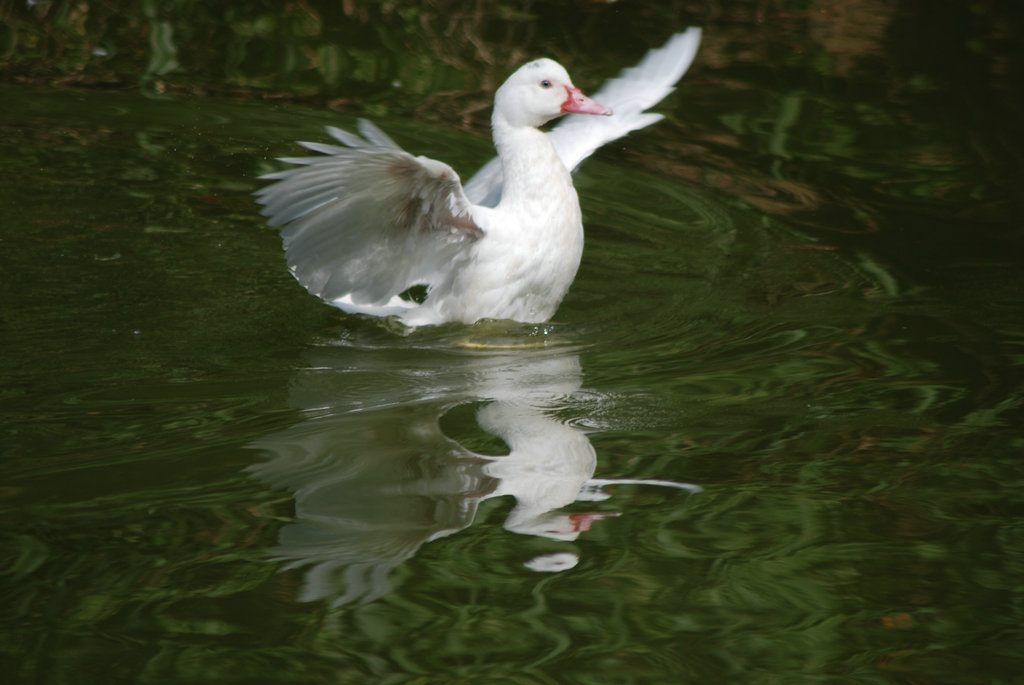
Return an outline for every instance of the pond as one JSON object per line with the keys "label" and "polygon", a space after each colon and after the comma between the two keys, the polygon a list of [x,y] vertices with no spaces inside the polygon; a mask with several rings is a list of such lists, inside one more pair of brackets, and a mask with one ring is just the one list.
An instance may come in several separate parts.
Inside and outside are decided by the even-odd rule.
{"label": "pond", "polygon": [[[143,3],[138,17],[83,3],[20,7],[4,25],[9,58],[0,87],[3,459],[0,463],[3,613],[0,658],[17,683],[1016,683],[1024,621],[1024,305],[1021,96],[1021,19],[998,3],[963,10],[912,3],[740,3],[726,11],[713,2],[670,9],[590,3],[559,8],[467,7],[309,3],[276,12],[253,3],[214,16],[194,7]],[[704,25],[702,51],[676,91],[657,108],[667,119],[599,151],[576,174],[587,239],[580,272],[554,319],[544,325],[497,321],[405,329],[394,321],[344,314],[308,294],[288,273],[277,232],[266,225],[251,195],[301,140],[327,141],[324,126],[349,127],[366,115],[408,150],[446,161],[467,178],[493,155],[487,129],[490,92],[517,63],[541,53],[558,57],[587,92],[687,25]]]}

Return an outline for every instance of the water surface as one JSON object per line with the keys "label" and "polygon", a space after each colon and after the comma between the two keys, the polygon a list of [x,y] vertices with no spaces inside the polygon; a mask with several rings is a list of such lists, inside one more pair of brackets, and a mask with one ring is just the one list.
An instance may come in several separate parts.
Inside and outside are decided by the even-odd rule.
{"label": "water surface", "polygon": [[[837,37],[807,16],[710,25],[695,69],[663,109],[669,120],[596,155],[576,176],[588,234],[578,280],[550,325],[492,322],[406,331],[392,323],[344,315],[306,294],[287,273],[276,232],[263,226],[249,194],[298,139],[323,140],[323,125],[352,126],[355,112],[210,95],[10,83],[0,86],[2,337],[4,611],[1,654],[18,682],[480,682],[579,683],[734,682],[1013,682],[1021,668],[1022,317],[1019,160],[999,146],[1020,96],[984,113],[962,104],[925,63],[871,72],[905,29],[906,16],[884,14]],[[467,176],[492,154],[477,112],[466,127],[401,116],[378,102],[374,120],[411,151],[440,157]]]}

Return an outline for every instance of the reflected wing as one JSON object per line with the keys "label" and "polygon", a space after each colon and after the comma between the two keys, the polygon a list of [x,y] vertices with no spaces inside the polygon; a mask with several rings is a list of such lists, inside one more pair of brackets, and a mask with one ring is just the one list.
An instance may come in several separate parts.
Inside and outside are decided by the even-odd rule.
{"label": "reflected wing", "polygon": [[[608,116],[567,115],[548,135],[563,162],[571,171],[600,147],[629,133],[657,122],[663,118],[661,114],[643,112],[667,96],[689,68],[696,55],[701,39],[701,29],[693,27],[682,33],[676,34],[662,47],[649,51],[638,65],[624,70],[617,77],[606,82],[597,93],[592,95],[593,100],[612,109],[615,114]],[[485,206],[495,206],[501,197],[502,172],[499,160],[493,159],[466,183],[466,194],[472,201]]]}
{"label": "reflected wing", "polygon": [[281,233],[289,266],[296,278],[312,293],[329,302],[345,297],[356,305],[381,305],[413,285],[434,282],[472,242],[484,235],[472,217],[471,205],[464,193],[458,176],[447,164],[408,154],[372,123],[361,119],[358,124],[361,137],[330,126],[327,130],[342,146],[301,142],[302,146],[323,156],[281,158],[286,162],[300,166],[263,176],[276,182],[255,193],[271,226],[288,225]]}

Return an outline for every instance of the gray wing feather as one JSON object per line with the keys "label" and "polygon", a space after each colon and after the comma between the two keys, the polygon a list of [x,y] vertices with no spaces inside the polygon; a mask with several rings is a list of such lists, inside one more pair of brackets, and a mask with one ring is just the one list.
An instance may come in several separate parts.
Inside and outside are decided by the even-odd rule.
{"label": "gray wing feather", "polygon": [[302,142],[303,147],[321,155],[283,159],[299,166],[263,176],[274,182],[255,193],[271,226],[286,225],[281,235],[291,273],[311,292],[329,302],[348,295],[357,304],[381,304],[415,284],[429,283],[484,233],[472,220],[471,205],[463,191],[458,175],[444,163],[408,154],[369,121],[359,121],[361,137],[332,127],[327,130],[342,146]]}

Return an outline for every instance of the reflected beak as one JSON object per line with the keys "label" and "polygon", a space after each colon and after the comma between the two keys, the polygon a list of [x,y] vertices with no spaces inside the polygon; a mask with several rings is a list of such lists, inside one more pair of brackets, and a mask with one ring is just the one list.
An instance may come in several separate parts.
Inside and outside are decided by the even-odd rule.
{"label": "reflected beak", "polygon": [[568,519],[572,523],[574,532],[584,532],[589,531],[593,522],[602,518],[621,516],[621,512],[590,512],[588,513],[574,513],[568,515]]}
{"label": "reflected beak", "polygon": [[569,86],[565,86],[568,95],[561,107],[562,113],[572,113],[602,115],[608,116],[613,114],[612,110],[588,98],[580,89]]}

